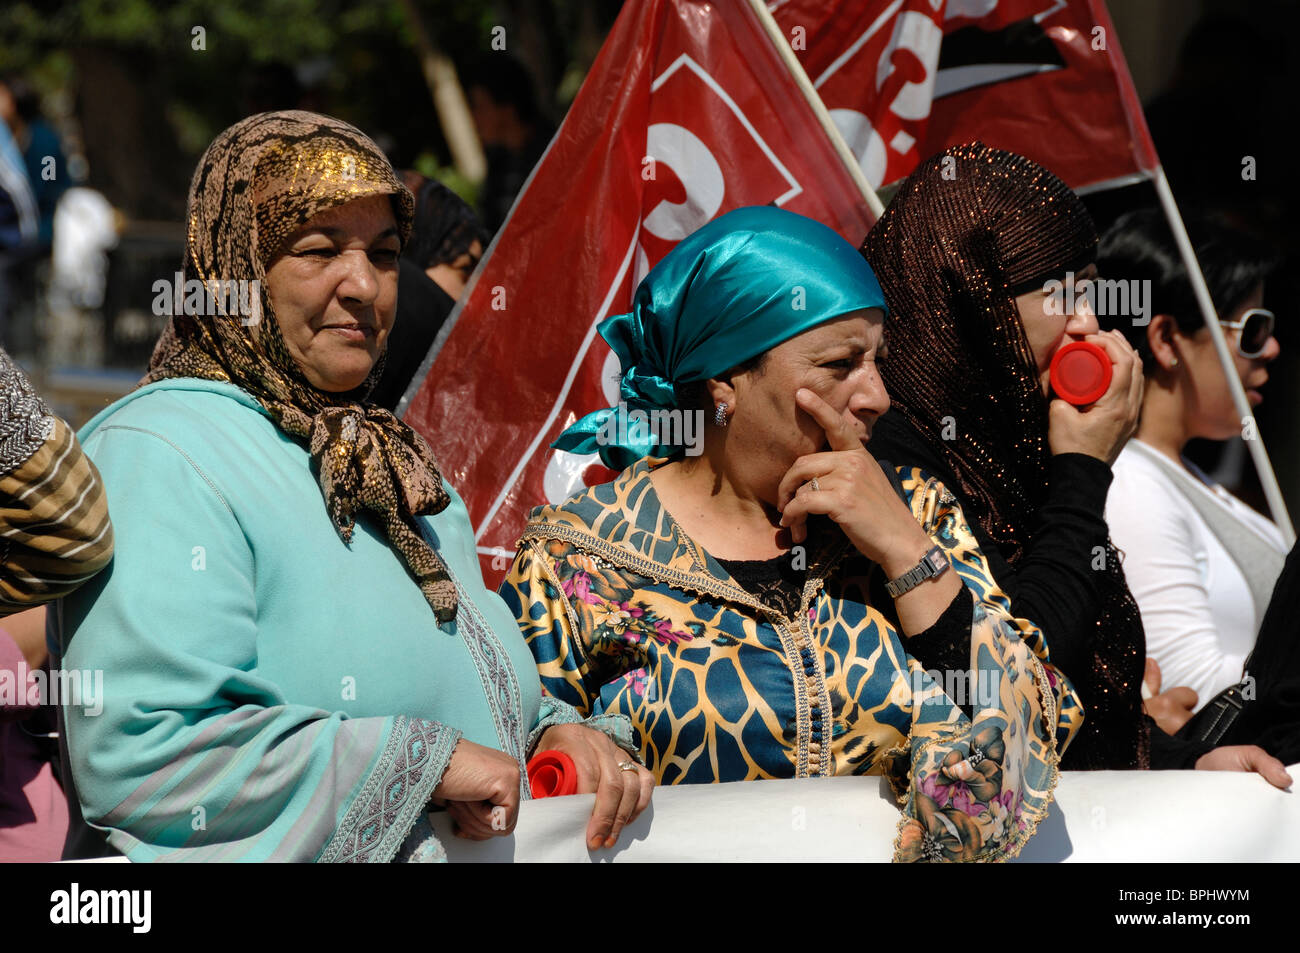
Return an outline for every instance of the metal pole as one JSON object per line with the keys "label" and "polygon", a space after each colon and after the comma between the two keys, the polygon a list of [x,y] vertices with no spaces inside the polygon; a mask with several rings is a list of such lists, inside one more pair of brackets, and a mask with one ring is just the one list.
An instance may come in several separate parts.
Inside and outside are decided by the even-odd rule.
{"label": "metal pole", "polygon": [[749,5],[766,32],[823,129],[844,166],[876,219],[881,217],[884,207],[872,186],[866,179],[858,162],[831,117],[820,97],[768,9],[764,0],[748,0]]}

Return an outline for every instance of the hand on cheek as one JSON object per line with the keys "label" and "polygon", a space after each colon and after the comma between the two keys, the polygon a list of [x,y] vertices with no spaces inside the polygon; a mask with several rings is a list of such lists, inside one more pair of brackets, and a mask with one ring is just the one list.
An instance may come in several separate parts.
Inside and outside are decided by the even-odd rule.
{"label": "hand on cheek", "polygon": [[895,575],[914,564],[929,547],[929,539],[898,496],[876,459],[863,447],[856,420],[846,411],[838,412],[810,389],[802,388],[796,393],[797,404],[819,424],[831,450],[802,456],[789,468],[778,489],[777,509],[782,512],[781,525],[790,529],[794,543],[801,543],[807,539],[806,521],[811,514],[825,515],[835,522],[862,553]]}

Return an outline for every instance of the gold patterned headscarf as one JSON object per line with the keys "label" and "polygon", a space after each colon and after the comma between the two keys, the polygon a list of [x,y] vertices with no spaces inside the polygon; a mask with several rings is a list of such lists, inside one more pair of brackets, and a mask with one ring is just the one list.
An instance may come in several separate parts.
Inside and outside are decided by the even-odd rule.
{"label": "gold patterned headscarf", "polygon": [[206,282],[258,280],[260,319],[252,322],[237,316],[174,315],[157,344],[144,383],[188,376],[233,383],[253,396],[283,431],[307,443],[329,514],[344,542],[351,540],[357,514],[370,511],[415,578],[440,623],[454,619],[457,595],[445,564],[420,533],[415,517],[440,512],[450,501],[431,450],[422,437],[388,411],[364,401],[382,369],[382,356],[361,387],[346,393],[329,393],[312,386],[286,347],[265,286],[266,271],[297,230],[322,211],[368,196],[390,195],[403,245],[410,235],[414,201],[379,148],[359,130],[336,119],[304,111],[284,111],[254,115],[228,128],[213,141],[198,164],[189,192],[184,279]]}

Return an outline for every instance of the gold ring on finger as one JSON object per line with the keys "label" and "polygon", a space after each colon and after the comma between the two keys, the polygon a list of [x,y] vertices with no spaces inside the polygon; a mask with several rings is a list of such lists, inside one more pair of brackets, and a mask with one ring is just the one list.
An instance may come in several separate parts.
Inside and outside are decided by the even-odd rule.
{"label": "gold ring on finger", "polygon": [[634,762],[627,760],[618,763],[618,768],[623,771],[636,771],[638,766]]}

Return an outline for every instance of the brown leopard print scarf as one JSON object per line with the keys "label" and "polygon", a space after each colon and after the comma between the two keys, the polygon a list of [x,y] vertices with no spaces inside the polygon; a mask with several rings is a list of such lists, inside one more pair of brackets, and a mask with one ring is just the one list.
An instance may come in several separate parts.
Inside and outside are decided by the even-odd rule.
{"label": "brown leopard print scarf", "polygon": [[450,503],[437,465],[426,441],[388,411],[364,401],[383,368],[382,356],[361,388],[347,393],[327,393],[312,386],[287,350],[265,287],[266,271],[297,229],[324,210],[372,195],[390,195],[403,245],[410,235],[414,201],[378,147],[358,129],[335,119],[302,110],[255,114],[228,128],[213,141],[198,164],[189,193],[184,278],[206,282],[258,279],[261,295],[252,305],[253,317],[174,315],[156,345],[144,384],[170,378],[191,377],[235,383],[254,397],[283,431],[307,443],[328,511],[344,543],[350,542],[358,512],[371,511],[415,578],[440,623],[452,620],[457,608],[456,592],[445,563],[420,534],[415,517],[440,512]]}

